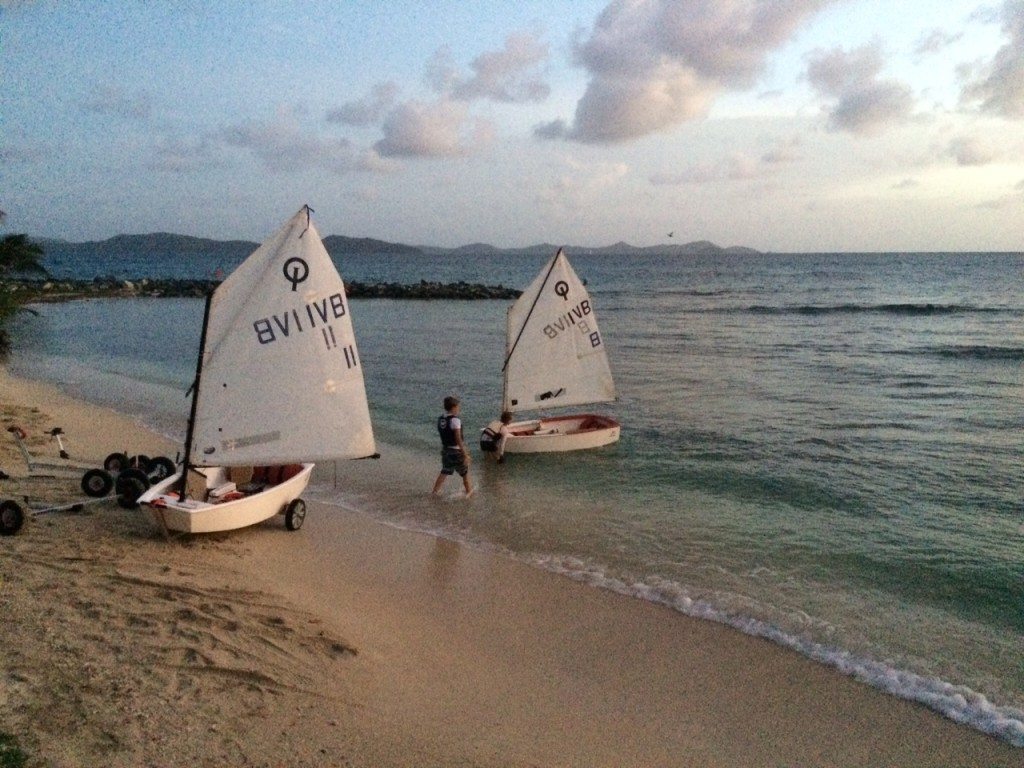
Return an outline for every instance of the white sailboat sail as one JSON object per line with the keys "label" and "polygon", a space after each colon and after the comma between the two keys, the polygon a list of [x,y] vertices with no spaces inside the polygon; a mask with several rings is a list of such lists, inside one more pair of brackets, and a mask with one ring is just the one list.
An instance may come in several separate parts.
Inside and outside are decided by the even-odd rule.
{"label": "white sailboat sail", "polygon": [[193,447],[189,459],[192,466],[266,465],[370,456],[375,450],[360,358],[355,341],[344,285],[304,207],[245,261],[214,292],[209,309],[199,389],[196,395]]}
{"label": "white sailboat sail", "polygon": [[592,300],[561,248],[507,312],[507,337],[503,408],[514,413],[543,408],[569,406],[615,400],[615,388]]}

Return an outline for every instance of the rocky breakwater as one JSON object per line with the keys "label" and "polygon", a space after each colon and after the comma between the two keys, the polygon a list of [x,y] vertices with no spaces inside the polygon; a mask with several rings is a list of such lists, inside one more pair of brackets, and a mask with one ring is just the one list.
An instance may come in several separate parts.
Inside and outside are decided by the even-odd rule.
{"label": "rocky breakwater", "polygon": [[[219,280],[158,279],[146,278],[135,280],[123,280],[110,277],[98,278],[91,280],[7,280],[0,282],[0,289],[8,293],[20,304],[39,302],[52,302],[92,298],[125,297],[203,297],[218,285]],[[429,282],[424,280],[414,284],[348,282],[346,286],[348,297],[353,298],[489,300],[518,298],[520,291],[502,286],[492,286],[462,282],[452,283]]]}

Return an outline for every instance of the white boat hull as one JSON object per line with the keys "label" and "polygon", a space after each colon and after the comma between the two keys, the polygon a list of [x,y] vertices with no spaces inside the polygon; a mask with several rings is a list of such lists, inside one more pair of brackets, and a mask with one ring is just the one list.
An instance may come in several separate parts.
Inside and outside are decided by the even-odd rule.
{"label": "white boat hull", "polygon": [[[173,492],[182,475],[178,473],[154,485],[138,498],[138,502],[147,508],[154,523],[171,531],[187,533],[207,533],[233,530],[257,524],[285,511],[288,504],[299,497],[308,484],[314,463],[305,463],[297,474],[265,489],[233,500],[207,501],[187,497],[182,503]],[[207,477],[207,490],[214,490],[227,482],[227,471],[221,467],[208,467],[201,470]]]}
{"label": "white boat hull", "polygon": [[504,449],[505,453],[525,453],[558,452],[598,448],[618,441],[621,427],[617,421],[609,417],[594,414],[572,415],[509,423],[510,434],[506,440]]}

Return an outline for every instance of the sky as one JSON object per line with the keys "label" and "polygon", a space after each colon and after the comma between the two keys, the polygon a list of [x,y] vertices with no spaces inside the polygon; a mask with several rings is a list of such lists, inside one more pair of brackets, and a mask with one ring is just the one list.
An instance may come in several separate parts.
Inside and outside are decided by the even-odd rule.
{"label": "sky", "polygon": [[1024,0],[431,0],[269,2],[0,0],[0,202],[6,231],[78,241],[99,240],[121,233],[170,232],[219,239],[262,240],[305,203],[313,208],[320,233],[450,247],[483,241],[504,248],[546,243],[600,246],[622,241],[641,246],[702,240],[774,252],[1024,251]]}

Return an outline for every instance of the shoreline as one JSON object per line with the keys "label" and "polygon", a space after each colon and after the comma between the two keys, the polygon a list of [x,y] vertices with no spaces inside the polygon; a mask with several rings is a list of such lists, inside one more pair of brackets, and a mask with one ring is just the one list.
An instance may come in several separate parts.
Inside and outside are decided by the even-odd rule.
{"label": "shoreline", "polygon": [[[235,764],[289,764],[442,765],[781,765],[1015,765],[1021,754],[1011,746],[868,686],[773,643],[642,600],[593,587],[455,542],[391,527],[355,512],[314,502],[304,530],[291,535],[275,522],[231,534],[164,543],[139,513],[126,512],[111,500],[82,515],[55,515],[28,521],[20,536],[0,539],[3,607],[30,641],[4,638],[17,652],[0,682],[0,732],[15,733],[32,758],[62,764],[128,765],[155,759],[198,763],[214,756]],[[10,410],[65,427],[73,455],[100,459],[113,450],[173,451],[173,444],[124,417],[68,397],[52,386],[14,378],[0,367],[5,424]],[[185,718],[206,719],[210,727],[156,736],[136,724],[157,721],[168,699]],[[83,704],[126,686],[135,711],[95,712]],[[41,728],[37,718],[70,717],[87,737]],[[293,728],[281,745],[259,735],[259,723],[280,723],[281,717]],[[43,482],[34,493],[76,498],[75,488]],[[78,643],[90,649],[79,669],[61,661]],[[40,604],[28,584],[63,597]],[[126,727],[127,738],[110,737],[112,721]],[[153,641],[171,635],[172,657]],[[13,476],[7,453],[0,453],[0,466]],[[103,599],[113,583],[121,601]],[[55,662],[65,678],[44,674]],[[169,609],[159,595],[176,595]],[[3,480],[0,496],[13,495]]]}

